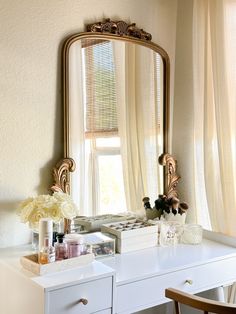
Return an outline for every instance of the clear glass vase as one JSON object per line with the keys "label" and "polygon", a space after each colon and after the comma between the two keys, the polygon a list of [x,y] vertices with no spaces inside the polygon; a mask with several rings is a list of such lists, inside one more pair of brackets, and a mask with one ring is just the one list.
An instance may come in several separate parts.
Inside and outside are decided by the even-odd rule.
{"label": "clear glass vase", "polygon": [[36,251],[38,250],[39,244],[39,232],[36,230],[32,230],[31,241],[32,249]]}
{"label": "clear glass vase", "polygon": [[[38,251],[39,247],[39,234],[38,230],[33,229],[32,231],[31,240],[32,249],[36,251]],[[61,222],[53,223],[53,232],[56,233],[63,233],[64,231],[64,222],[63,220],[59,221]]]}
{"label": "clear glass vase", "polygon": [[54,221],[53,226],[53,232],[62,233],[64,233],[64,223],[63,218],[62,220],[56,223]]}

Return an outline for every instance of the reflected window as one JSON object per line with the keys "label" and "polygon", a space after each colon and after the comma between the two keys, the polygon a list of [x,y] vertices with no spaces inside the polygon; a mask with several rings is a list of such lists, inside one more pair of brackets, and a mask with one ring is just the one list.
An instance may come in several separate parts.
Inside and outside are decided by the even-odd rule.
{"label": "reflected window", "polygon": [[89,169],[90,176],[85,184],[91,187],[87,189],[93,194],[91,203],[93,210],[93,214],[119,213],[127,210],[125,199],[124,185],[122,164],[120,150],[120,139],[118,135],[117,108],[116,85],[114,59],[112,47],[112,43],[108,41],[97,41],[91,40],[91,42],[87,41],[82,50],[83,71],[84,91],[84,115],[85,135],[87,158],[87,169]]}

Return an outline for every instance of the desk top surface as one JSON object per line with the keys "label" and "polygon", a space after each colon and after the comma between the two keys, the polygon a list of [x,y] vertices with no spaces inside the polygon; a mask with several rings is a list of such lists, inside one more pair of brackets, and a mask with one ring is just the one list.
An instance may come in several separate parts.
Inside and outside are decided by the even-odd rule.
{"label": "desk top surface", "polygon": [[236,258],[236,248],[231,245],[210,240],[204,239],[201,245],[189,245],[181,244],[171,247],[157,247],[121,254],[117,254],[113,257],[105,258],[99,261],[95,261],[90,265],[83,267],[78,267],[74,269],[43,276],[37,276],[23,269],[20,264],[19,257],[29,252],[29,246],[21,246],[12,248],[0,249],[0,263],[21,275],[25,276],[44,288],[49,289],[62,286],[73,283],[83,282],[87,280],[94,280],[115,273],[116,279],[116,284],[120,285],[154,276],[160,276],[168,273],[185,269],[224,259],[232,258]]}
{"label": "desk top surface", "polygon": [[175,271],[182,270],[191,267],[195,267],[203,264],[210,263],[227,258],[236,258],[236,248],[226,244],[222,244],[211,240],[204,239],[201,245],[190,245],[180,244],[170,247],[156,247],[137,251],[123,254],[117,254],[115,257],[103,259],[102,262],[116,271],[116,282],[118,286],[132,281],[144,279],[156,275],[161,275]]}

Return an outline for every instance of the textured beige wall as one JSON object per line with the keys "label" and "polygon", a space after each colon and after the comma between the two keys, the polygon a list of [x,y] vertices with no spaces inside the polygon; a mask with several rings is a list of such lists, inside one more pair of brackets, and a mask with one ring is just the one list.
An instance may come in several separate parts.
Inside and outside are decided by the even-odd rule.
{"label": "textured beige wall", "polygon": [[194,207],[195,202],[194,197],[195,197],[194,193],[193,178],[194,174],[193,169],[193,147],[194,143],[193,136],[193,84],[193,61],[192,40],[193,8],[193,0],[178,0],[178,5],[176,29],[175,81],[174,87],[173,132],[173,137],[172,152],[178,161],[178,170],[182,178],[179,183],[178,188],[181,200],[186,201],[189,205],[189,209],[187,217],[187,222],[196,222],[196,219],[195,215],[196,211]]}
{"label": "textured beige wall", "polygon": [[152,33],[154,42],[158,43],[165,48],[171,57],[172,67],[172,80],[174,67],[177,0],[99,0],[19,0],[0,0],[0,18],[1,22],[0,33],[0,69],[1,73],[0,82],[0,144],[1,150],[0,183],[0,247],[24,243],[29,240],[29,232],[27,227],[20,223],[15,211],[18,202],[29,196],[46,192],[51,183],[51,169],[62,155],[62,128],[60,74],[60,50],[63,39],[70,34],[84,30],[84,24],[108,17],[134,22],[140,27]]}

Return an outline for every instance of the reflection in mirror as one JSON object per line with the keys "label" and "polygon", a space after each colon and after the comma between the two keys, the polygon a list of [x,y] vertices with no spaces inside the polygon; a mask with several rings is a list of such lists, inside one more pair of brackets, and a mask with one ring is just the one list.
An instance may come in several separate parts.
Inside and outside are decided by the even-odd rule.
{"label": "reflection in mirror", "polygon": [[158,165],[158,156],[163,153],[163,64],[161,56],[153,50],[135,43],[109,39],[98,39],[91,37],[75,41],[70,47],[69,58],[69,137],[67,145],[68,156],[75,160],[77,168],[72,177],[71,192],[80,209],[80,213],[84,215],[95,215],[107,213],[117,213],[127,211],[136,211],[142,209],[142,197],[148,194],[153,201],[159,194],[163,193],[163,168]]}

